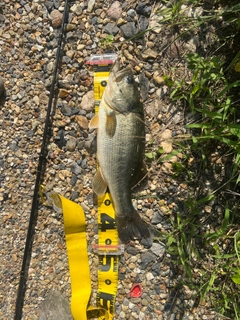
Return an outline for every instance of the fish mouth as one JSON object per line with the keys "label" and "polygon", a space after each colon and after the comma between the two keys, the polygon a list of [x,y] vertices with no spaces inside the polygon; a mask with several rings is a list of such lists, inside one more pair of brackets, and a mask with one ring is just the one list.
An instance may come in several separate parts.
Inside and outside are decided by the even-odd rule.
{"label": "fish mouth", "polygon": [[119,62],[118,61],[116,62],[115,63],[113,67],[112,72],[114,76],[113,81],[115,82],[119,82],[125,77],[129,75],[132,75],[132,71],[130,67],[130,66],[125,67],[124,69],[120,70],[121,67]]}

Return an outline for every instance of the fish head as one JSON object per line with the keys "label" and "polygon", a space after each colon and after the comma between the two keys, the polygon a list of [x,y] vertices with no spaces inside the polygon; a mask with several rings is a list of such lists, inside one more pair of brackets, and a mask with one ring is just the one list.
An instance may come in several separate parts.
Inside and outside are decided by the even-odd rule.
{"label": "fish head", "polygon": [[113,110],[123,114],[132,112],[139,107],[140,96],[134,77],[133,72],[130,66],[126,67],[122,69],[120,63],[116,61],[112,69],[109,77],[107,86],[104,93],[104,98],[107,103]]}

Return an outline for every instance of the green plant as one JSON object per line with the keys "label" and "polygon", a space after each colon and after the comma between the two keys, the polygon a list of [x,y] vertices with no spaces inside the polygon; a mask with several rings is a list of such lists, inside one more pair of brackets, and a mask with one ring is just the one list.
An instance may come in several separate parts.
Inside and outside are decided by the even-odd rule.
{"label": "green plant", "polygon": [[[183,80],[175,83],[171,96],[172,100],[177,101],[175,100],[183,99],[187,101],[193,113],[201,114],[201,119],[200,123],[192,123],[187,125],[187,128],[192,129],[199,129],[199,135],[193,135],[192,139],[194,144],[198,144],[203,141],[207,141],[213,139],[225,144],[234,151],[235,155],[232,177],[236,173],[240,163],[240,143],[239,139],[240,133],[240,124],[236,122],[235,118],[236,110],[231,92],[232,89],[240,86],[240,79],[229,84],[224,74],[223,63],[219,57],[211,57],[207,59],[204,58],[195,53],[186,55],[189,70],[192,70],[192,76],[189,82],[187,83]],[[239,174],[235,183],[238,183],[240,178]]]}
{"label": "green plant", "polygon": [[[182,104],[191,115],[191,119],[186,126],[192,137],[192,143],[186,149],[186,140],[177,149],[185,151],[185,159],[194,158],[193,165],[189,166],[187,161],[180,161],[173,164],[174,178],[184,178],[188,185],[192,180],[199,192],[191,192],[191,196],[185,201],[185,209],[176,211],[175,218],[171,218],[172,231],[167,234],[162,234],[160,239],[165,239],[169,253],[171,253],[174,261],[183,272],[182,281],[190,287],[195,289],[201,300],[208,300],[217,312],[231,319],[240,319],[240,256],[239,203],[237,193],[226,196],[226,185],[230,188],[238,188],[240,180],[240,155],[239,86],[240,56],[239,47],[234,47],[234,39],[238,39],[240,20],[240,3],[219,6],[219,2],[214,2],[215,10],[204,10],[202,14],[191,18],[185,14],[184,8],[194,8],[205,4],[198,1],[176,1],[159,12],[159,23],[179,31],[173,42],[188,34],[192,35],[192,31],[198,32],[201,27],[207,28],[208,24],[215,25],[223,33],[219,32],[218,47],[213,49],[211,54],[187,53],[181,58],[186,60],[187,69],[183,78],[178,79],[174,70],[168,70],[164,76],[165,83],[171,91],[171,100]],[[220,150],[221,166],[226,171],[222,180],[213,175],[215,163],[209,158],[216,150]],[[211,179],[219,186],[214,190],[210,189],[206,192],[206,186],[201,190],[197,177],[204,177],[205,171],[212,173]],[[223,209],[220,214],[212,210],[210,215],[205,212],[205,206],[220,203]],[[230,45],[233,51],[229,62],[229,51]],[[231,33],[224,32],[227,26]]]}
{"label": "green plant", "polygon": [[230,212],[227,205],[222,224],[217,230],[206,230],[201,220],[201,207],[214,199],[214,195],[210,195],[197,201],[190,198],[186,201],[187,214],[182,214],[178,213],[175,220],[172,220],[173,227],[173,231],[168,234],[161,234],[161,239],[165,238],[168,252],[177,258],[173,261],[178,264],[182,264],[183,272],[186,276],[183,276],[183,283],[192,288],[200,295],[201,300],[210,299],[218,312],[227,316],[231,316],[234,309],[236,319],[238,319],[238,315],[240,311],[238,290],[240,282],[240,232],[235,228],[233,224],[235,212]]}
{"label": "green plant", "polygon": [[100,44],[101,42],[101,46],[106,47],[107,47],[111,46],[114,40],[114,36],[110,34],[111,35],[106,35],[105,37],[101,39]]}

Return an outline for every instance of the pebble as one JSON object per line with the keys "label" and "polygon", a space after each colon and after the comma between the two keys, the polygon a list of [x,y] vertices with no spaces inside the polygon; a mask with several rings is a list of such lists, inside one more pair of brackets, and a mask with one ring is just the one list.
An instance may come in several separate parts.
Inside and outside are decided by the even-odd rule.
{"label": "pebble", "polygon": [[153,253],[161,258],[162,258],[165,253],[165,246],[162,244],[154,242],[151,247],[150,249]]}
{"label": "pebble", "polygon": [[136,35],[137,31],[137,29],[135,25],[135,22],[129,22],[125,24],[120,27],[121,30],[123,34],[124,38],[128,39],[134,37]]}
{"label": "pebble", "polygon": [[77,115],[76,114],[75,119],[81,129],[86,130],[88,129],[88,121],[86,117],[81,115]]}
{"label": "pebble", "polygon": [[152,11],[152,7],[143,3],[139,2],[136,8],[136,12],[140,15],[142,15],[148,17],[149,17]]}
{"label": "pebble", "polygon": [[[150,281],[155,278],[154,277],[153,274],[151,272],[148,272],[146,273],[146,279],[147,279],[147,281]],[[146,304],[147,305],[148,303]],[[142,302],[142,303],[144,303]],[[143,304],[144,305],[144,304]]]}
{"label": "pebble", "polygon": [[75,150],[77,143],[76,138],[72,137],[70,137],[66,144],[66,147],[68,151],[73,152]]}
{"label": "pebble", "polygon": [[165,82],[164,78],[161,76],[160,75],[159,71],[155,71],[153,74],[153,81],[154,81],[156,85],[163,85]]}
{"label": "pebble", "polygon": [[115,20],[117,20],[121,17],[122,13],[122,7],[120,2],[118,1],[114,1],[110,7],[107,11],[109,17]]}
{"label": "pebble", "polygon": [[109,22],[104,28],[104,32],[107,32],[105,33],[115,35],[119,32],[119,28],[113,23]]}
{"label": "pebble", "polygon": [[52,11],[50,17],[51,15],[52,24],[53,28],[59,28],[61,26],[62,22],[63,14],[59,11],[55,9]]}
{"label": "pebble", "polygon": [[94,11],[93,10],[93,8],[95,4],[95,0],[89,0],[88,3],[87,11],[90,12]]}
{"label": "pebble", "polygon": [[162,146],[163,152],[168,154],[172,152],[173,151],[173,147],[171,142],[163,141],[160,143],[161,148]]}
{"label": "pebble", "polygon": [[88,91],[84,96],[83,94],[82,100],[80,105],[83,110],[88,111],[93,111],[94,109],[94,91],[90,90],[92,91]]}

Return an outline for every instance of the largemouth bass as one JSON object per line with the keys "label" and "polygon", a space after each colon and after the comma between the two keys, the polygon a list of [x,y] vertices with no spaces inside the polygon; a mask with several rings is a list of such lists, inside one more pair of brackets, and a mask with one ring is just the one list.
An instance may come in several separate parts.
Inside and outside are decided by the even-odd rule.
{"label": "largemouth bass", "polygon": [[93,180],[93,189],[96,194],[100,196],[104,195],[108,186],[113,202],[114,206],[119,237],[124,244],[133,239],[140,239],[145,238],[150,244],[150,233],[146,223],[140,217],[138,213],[133,206],[131,196],[131,189],[143,175],[143,162],[145,146],[145,126],[144,121],[143,106],[140,100],[140,95],[137,88],[131,68],[127,67],[121,70],[119,62],[115,62],[109,77],[107,85],[103,94],[98,113],[90,122],[90,129],[97,128],[97,156],[99,164],[99,168]]}

